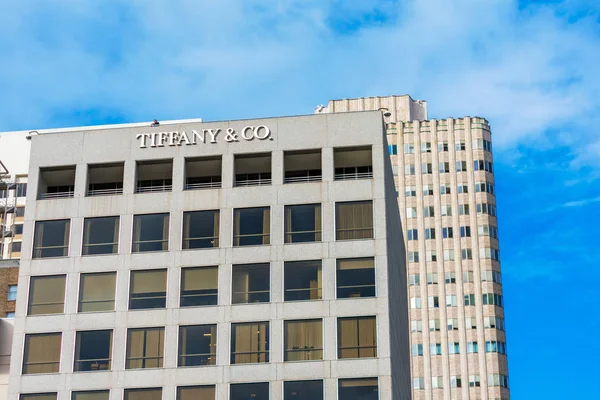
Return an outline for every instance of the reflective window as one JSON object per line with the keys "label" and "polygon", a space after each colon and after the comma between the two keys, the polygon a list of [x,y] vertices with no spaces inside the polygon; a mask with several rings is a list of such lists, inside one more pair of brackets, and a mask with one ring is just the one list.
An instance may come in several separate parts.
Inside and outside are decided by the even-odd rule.
{"label": "reflective window", "polygon": [[321,204],[309,204],[307,205],[301,205],[285,206],[285,243],[312,242],[321,241]]}
{"label": "reflective window", "polygon": [[217,325],[195,325],[193,326],[181,326],[179,329],[179,352],[178,367],[190,366],[216,365]]}
{"label": "reflective window", "polygon": [[77,332],[76,341],[74,371],[86,371],[111,370],[112,344],[112,330],[102,330],[100,331],[87,331]]}
{"label": "reflective window", "polygon": [[83,247],[82,255],[107,254],[118,253],[119,223],[119,216],[114,217],[86,218],[84,222]]}
{"label": "reflective window", "polygon": [[338,318],[338,358],[354,358],[377,357],[376,317],[364,317]]}
{"label": "reflective window", "polygon": [[220,212],[217,210],[210,210],[208,211],[202,211],[184,212],[183,227],[183,249],[189,249],[208,248],[219,247],[219,222]]}
{"label": "reflective window", "polygon": [[288,321],[284,321],[285,349],[284,361],[298,361],[323,360],[323,346],[322,319],[317,320],[310,320]]}
{"label": "reflective window", "polygon": [[[127,334],[126,369],[157,368],[161,368],[163,365],[164,341],[164,328],[140,328],[138,329],[128,329]],[[142,397],[140,400],[148,400]]]}
{"label": "reflective window", "polygon": [[284,267],[284,301],[314,300],[318,300],[322,298],[322,264],[321,260],[311,261],[285,262]]}
{"label": "reflective window", "polygon": [[265,382],[266,383],[255,383],[233,384],[230,385],[230,395],[229,400],[269,400],[269,383]]}
{"label": "reflective window", "polygon": [[218,267],[200,267],[196,268],[181,268],[181,288],[180,307],[204,306],[209,305],[217,305],[218,301]]}
{"label": "reflective window", "polygon": [[177,387],[177,400],[215,400],[215,386],[211,385],[205,386],[197,386]]}
{"label": "reflective window", "polygon": [[162,400],[162,388],[149,388],[147,389],[124,389],[124,400]]}
{"label": "reflective window", "polygon": [[138,309],[143,309],[162,308],[166,307],[166,287],[167,269],[161,269],[159,270],[151,270],[131,271],[130,293],[129,304],[129,309],[133,310]]}
{"label": "reflective window", "polygon": [[359,378],[360,379],[338,379],[338,400],[378,400],[378,382],[377,378],[367,378],[363,379]]}
{"label": "reflective window", "polygon": [[323,389],[323,380],[309,380],[307,381],[290,381],[284,382],[284,400],[324,400]]}
{"label": "reflective window", "polygon": [[169,227],[169,213],[162,214],[134,215],[133,233],[132,252],[168,251]]}
{"label": "reflective window", "polygon": [[336,276],[337,286],[337,298],[366,297],[375,297],[375,279],[374,258],[357,258],[355,259],[337,259],[337,272]]}
{"label": "reflective window", "polygon": [[270,302],[270,266],[267,262],[263,264],[234,265],[232,275],[232,304],[238,304]]}
{"label": "reflective window", "polygon": [[46,334],[31,334],[25,335],[25,340],[23,362],[23,367],[22,374],[58,373],[59,371],[61,348],[61,333],[50,333]]}
{"label": "reflective window", "polygon": [[22,394],[19,396],[19,400],[56,400],[57,398],[57,393],[40,393],[38,394]]}
{"label": "reflective window", "polygon": [[372,201],[368,201],[336,203],[336,240],[344,240],[367,239],[373,238],[373,206]]}
{"label": "reflective window", "polygon": [[78,306],[78,312],[114,311],[115,296],[116,272],[103,273],[81,274],[80,283],[79,301]]}
{"label": "reflective window", "polygon": [[66,275],[57,275],[55,276],[45,276],[31,277],[30,281],[28,311],[28,315],[56,314],[64,312],[65,285]]}
{"label": "reflective window", "polygon": [[33,247],[33,258],[67,257],[68,255],[70,228],[70,220],[54,220],[50,221],[37,221],[35,224],[35,233]]}
{"label": "reflective window", "polygon": [[110,390],[103,390],[101,391],[84,391],[72,392],[71,400],[109,400],[110,396]]}
{"label": "reflective window", "polygon": [[270,207],[262,207],[256,208],[234,209],[234,231],[233,238],[234,246],[270,245]]}
{"label": "reflective window", "polygon": [[269,322],[257,322],[255,323],[242,323],[232,324],[231,347],[231,364],[260,363],[265,363],[269,362]]}
{"label": "reflective window", "polygon": [[17,285],[9,285],[8,288],[7,299],[8,301],[12,301],[16,300],[17,290]]}

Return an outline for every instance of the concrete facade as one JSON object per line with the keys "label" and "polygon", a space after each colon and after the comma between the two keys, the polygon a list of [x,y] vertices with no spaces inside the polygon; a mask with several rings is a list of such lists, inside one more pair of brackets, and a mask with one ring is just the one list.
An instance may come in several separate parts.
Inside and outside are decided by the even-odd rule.
{"label": "concrete facade", "polygon": [[[17,400],[22,393],[56,393],[59,400],[70,399],[71,391],[110,390],[110,400],[122,399],[126,388],[162,388],[162,400],[176,399],[176,387],[192,385],[216,385],[216,399],[228,400],[230,383],[269,382],[270,400],[282,399],[283,382],[316,379],[324,381],[324,399],[337,399],[338,380],[348,378],[378,378],[379,400],[411,399],[406,268],[400,224],[382,112],[363,112],[239,121],[175,123],[156,126],[100,127],[41,134],[33,137],[19,281],[19,288],[13,339],[8,400]],[[336,319],[351,316],[376,316],[377,358],[339,359],[337,355]],[[270,362],[230,366],[231,323],[269,320],[270,328]],[[323,361],[284,362],[283,333],[284,320],[323,319]],[[216,366],[177,368],[178,325],[217,324]],[[350,257],[375,257],[376,297],[336,299],[336,260]],[[283,263],[307,259],[322,259],[322,300],[283,302]],[[165,327],[163,368],[145,369],[125,369],[127,328]],[[218,306],[179,308],[180,269],[188,266],[218,266]],[[113,329],[112,367],[109,371],[73,372],[76,331]],[[232,265],[257,262],[270,263],[270,303],[232,305]],[[151,310],[128,310],[130,272],[141,269],[167,269],[166,308]],[[62,333],[59,373],[22,375],[25,334]],[[80,273],[117,272],[115,308],[112,312],[77,313]],[[322,240],[314,243],[284,244],[284,205],[320,203],[322,210]],[[220,246],[214,249],[182,250],[182,212],[195,210],[220,210]],[[335,203],[362,200],[373,201],[373,239],[339,241],[335,239]],[[270,206],[270,245],[242,247],[233,247],[233,210],[238,208]],[[64,314],[27,316],[30,277],[66,274]],[[120,216],[118,254],[99,256],[81,256],[84,217]],[[132,254],[133,215],[170,212],[168,251]],[[70,219],[68,257],[32,259],[35,221]],[[284,151],[321,149],[322,182],[283,184]],[[272,185],[251,187],[233,187],[235,154],[271,153]],[[372,150],[372,179],[334,180],[334,148],[369,146]],[[222,156],[222,185],[220,189],[184,190],[185,157]],[[123,195],[86,197],[89,164],[124,162]],[[136,161],[173,160],[172,192],[136,193]],[[216,143],[141,148],[137,135],[149,132],[189,131],[220,128]],[[41,168],[75,166],[74,197],[38,200]],[[245,126],[269,126],[272,140],[224,141],[228,128],[242,133]]]}

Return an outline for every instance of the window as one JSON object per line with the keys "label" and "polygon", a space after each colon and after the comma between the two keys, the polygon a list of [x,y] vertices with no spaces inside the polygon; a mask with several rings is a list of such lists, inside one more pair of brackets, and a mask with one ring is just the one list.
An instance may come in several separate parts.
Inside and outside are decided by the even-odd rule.
{"label": "window", "polygon": [[413,389],[417,390],[421,390],[425,389],[424,382],[424,378],[422,377],[415,377],[417,378],[413,378]]}
{"label": "window", "polygon": [[215,157],[210,157],[188,158],[185,159],[185,181],[184,190],[208,189],[213,188],[220,188],[222,184],[222,156],[217,156]]}
{"label": "window", "polygon": [[77,332],[76,337],[74,371],[88,371],[111,370],[112,344],[112,330],[101,330],[99,331],[83,331]]}
{"label": "window", "polygon": [[450,342],[448,343],[449,355],[461,354],[460,353],[460,349],[459,342]]}
{"label": "window", "polygon": [[8,287],[7,300],[10,301],[14,301],[16,300],[17,292],[17,285],[9,285]]}
{"label": "window", "polygon": [[359,258],[355,259],[337,259],[337,272],[336,276],[337,288],[337,298],[371,297],[375,297],[375,271],[373,258]]}
{"label": "window", "polygon": [[433,195],[434,193],[433,185],[431,184],[424,184],[423,187],[423,194],[424,196]]}
{"label": "window", "polygon": [[354,358],[377,357],[377,351],[376,317],[338,318],[338,359],[349,358]]}
{"label": "window", "polygon": [[478,234],[481,236],[488,236],[492,238],[497,239],[498,237],[498,232],[496,227],[495,226],[485,225],[479,225],[478,228]]}
{"label": "window", "polygon": [[56,275],[54,276],[32,276],[30,279],[29,298],[28,309],[28,315],[60,314],[64,312],[65,287],[66,275]]}
{"label": "window", "polygon": [[284,262],[284,301],[319,300],[322,298],[322,263],[320,259],[313,261]]}
{"label": "window", "polygon": [[467,306],[474,306],[475,304],[475,295],[473,294],[465,294],[464,297],[464,305]]}
{"label": "window", "polygon": [[413,164],[406,164],[404,170],[405,168],[405,176],[408,176],[415,175],[415,165]]}
{"label": "window", "polygon": [[132,253],[141,252],[164,251],[168,251],[169,227],[169,213],[161,214],[134,215],[133,232]]}
{"label": "window", "polygon": [[359,179],[372,178],[372,151],[370,147],[359,147],[355,148],[342,148],[334,149],[334,157],[335,179],[336,180]]}
{"label": "window", "polygon": [[478,193],[482,192],[486,192],[490,194],[494,194],[494,185],[490,183],[486,182],[476,182],[475,185],[475,191]]}
{"label": "window", "polygon": [[446,141],[442,141],[444,142],[438,142],[438,152],[447,152],[448,150],[448,142]]}
{"label": "window", "polygon": [[230,393],[229,400],[269,400],[269,382],[263,383],[255,383],[233,384],[230,385]]}
{"label": "window", "polygon": [[422,163],[421,168],[422,175],[423,174],[432,174],[432,164],[430,163]]}
{"label": "window", "polygon": [[162,388],[147,388],[145,389],[124,389],[124,400],[162,400]]}
{"label": "window", "polygon": [[432,379],[432,389],[442,389],[443,387],[443,376],[433,376]]}
{"label": "window", "polygon": [[435,228],[426,228],[425,231],[425,239],[435,239],[436,237],[435,232]]}
{"label": "window", "polygon": [[170,192],[172,189],[172,182],[173,160],[151,160],[149,161],[138,161],[136,167],[137,176],[136,187],[136,193],[151,192]]}
{"label": "window", "polygon": [[451,284],[456,283],[456,273],[454,272],[446,272],[445,275],[445,283],[447,284]]}
{"label": "window", "polygon": [[[436,331],[440,331],[441,329],[440,320],[438,319],[431,319],[433,320],[429,320],[429,331],[431,332]],[[441,352],[441,348],[440,346],[440,350]]]}
{"label": "window", "polygon": [[408,219],[412,218],[416,218],[417,216],[417,212],[415,207],[409,207],[407,208],[406,209],[406,214]]}
{"label": "window", "polygon": [[218,301],[218,267],[196,267],[192,268],[181,268],[181,282],[180,307],[206,306],[211,305],[217,305]]}
{"label": "window", "polygon": [[141,309],[166,308],[166,289],[167,269],[160,269],[158,270],[143,270],[131,271],[131,276],[129,302],[129,310]]}
{"label": "window", "polygon": [[466,149],[465,145],[465,141],[463,140],[457,140],[455,143],[455,150],[458,151],[463,151]]}
{"label": "window", "polygon": [[459,172],[463,172],[467,171],[467,166],[466,161],[456,161],[456,171]]}
{"label": "window", "polygon": [[496,271],[490,270],[482,270],[481,273],[481,281],[484,282],[492,282],[500,284],[502,283],[501,278],[501,273]]}
{"label": "window", "polygon": [[484,293],[482,296],[482,304],[485,305],[495,305],[501,307],[503,306],[503,302],[502,295],[501,295],[494,293]]}
{"label": "window", "polygon": [[233,245],[237,246],[270,245],[270,207],[261,207],[259,208],[234,209],[234,224]]}
{"label": "window", "polygon": [[457,318],[448,318],[447,321],[447,325],[448,331],[458,330],[459,329],[458,320]]}
{"label": "window", "polygon": [[164,328],[149,328],[127,329],[126,369],[162,368],[163,364],[164,350]]}
{"label": "window", "polygon": [[460,229],[460,233],[461,237],[471,237],[471,231],[470,226],[461,226]]}
{"label": "window", "polygon": [[11,245],[11,251],[13,254],[16,253],[20,253],[21,251],[22,242],[12,242]]}
{"label": "window", "polygon": [[15,213],[15,217],[23,218],[25,214],[25,206],[19,206],[18,208],[17,206]]}
{"label": "window", "polygon": [[410,287],[411,286],[416,286],[420,285],[420,274],[410,274],[408,278]]}
{"label": "window", "polygon": [[417,229],[409,229],[407,232],[407,240],[411,241],[412,240],[418,240],[418,233]]}
{"label": "window", "polygon": [[466,324],[466,328],[469,329],[475,329],[477,328],[476,319],[475,317],[467,317],[466,319],[465,317]]}
{"label": "window", "polygon": [[459,215],[469,215],[469,205],[467,204],[460,204],[459,207]]}
{"label": "window", "polygon": [[16,197],[26,197],[27,191],[27,183],[17,183],[16,192]]}
{"label": "window", "polygon": [[260,264],[256,264],[234,265],[232,275],[232,304],[242,304],[266,302],[270,302],[270,266],[267,262]]}
{"label": "window", "polygon": [[444,261],[453,261],[455,258],[454,254],[454,250],[452,249],[446,249],[448,250],[444,250]]}
{"label": "window", "polygon": [[467,342],[467,353],[472,354],[478,353],[478,342],[474,341],[475,342]]}
{"label": "window", "polygon": [[269,363],[269,322],[254,322],[252,323],[242,323],[232,324],[231,347],[231,364],[264,363]]}
{"label": "window", "polygon": [[457,306],[457,302],[456,295],[446,295],[446,307],[455,307]]}
{"label": "window", "polygon": [[468,193],[468,185],[463,183],[459,183],[457,187],[457,192],[460,194],[464,194]]}
{"label": "window", "polygon": [[499,341],[486,341],[486,353],[493,353],[506,354],[506,346],[505,342]]}
{"label": "window", "polygon": [[441,184],[440,187],[440,194],[442,195],[447,194],[451,194],[451,186],[448,184]]}
{"label": "window", "polygon": [[285,243],[291,243],[310,242],[321,241],[321,232],[322,228],[321,215],[321,204],[308,204],[306,205],[301,205],[285,206]]}
{"label": "window", "polygon": [[285,348],[284,361],[298,361],[323,360],[323,344],[322,319],[316,320],[284,321]]}
{"label": "window", "polygon": [[437,296],[429,296],[428,299],[428,307],[431,308],[438,308],[439,306],[439,297]]}
{"label": "window", "polygon": [[439,173],[448,173],[450,172],[449,163],[450,162],[440,162],[439,165]]}
{"label": "window", "polygon": [[23,233],[23,224],[17,224],[15,225],[14,226],[14,231],[15,235],[22,235]]}
{"label": "window", "polygon": [[499,261],[499,250],[492,248],[480,248],[479,251],[479,257],[482,259],[490,259],[495,261]]}
{"label": "window", "polygon": [[470,375],[469,378],[469,386],[472,387],[480,387],[480,376],[478,375]]}
{"label": "window", "polygon": [[462,387],[461,378],[460,376],[450,376],[450,384],[452,388],[460,388]]}
{"label": "window", "polygon": [[430,354],[433,356],[442,354],[442,347],[440,343],[431,343],[430,346]]}
{"label": "window", "polygon": [[418,320],[412,320],[411,323],[411,332],[422,332],[422,321]]}
{"label": "window", "polygon": [[474,276],[472,271],[464,271],[463,274],[463,282],[467,283],[471,283],[474,282]]}
{"label": "window", "polygon": [[443,227],[442,230],[442,234],[443,238],[453,238],[453,228],[451,227]]}
{"label": "window", "polygon": [[219,222],[220,214],[219,210],[209,210],[205,211],[192,211],[183,213],[183,240],[182,247],[184,250],[188,249],[211,248],[219,247],[219,232],[220,224]]}
{"label": "window", "polygon": [[416,186],[407,186],[405,189],[405,196],[408,197],[415,197],[416,195]]}
{"label": "window", "polygon": [[284,396],[283,400],[304,400],[302,399],[320,400],[324,400],[323,389],[323,380],[309,380],[307,381],[288,381],[284,382]]}
{"label": "window", "polygon": [[414,148],[414,144],[410,143],[405,143],[404,146],[404,154],[413,154],[415,153]]}
{"label": "window", "polygon": [[61,348],[61,333],[49,333],[45,334],[29,334],[25,335],[25,339],[22,374],[58,373],[59,371]]}
{"label": "window", "polygon": [[496,216],[496,208],[494,205],[487,203],[477,203],[476,206],[476,210],[478,214],[488,214],[491,216]]}
{"label": "window", "polygon": [[112,195],[118,195],[123,193],[124,162],[119,163],[88,165],[88,169],[87,196]]}
{"label": "window", "polygon": [[81,274],[80,279],[79,299],[78,306],[78,312],[113,311],[115,303],[115,294],[116,272],[104,273]]}
{"label": "window", "polygon": [[397,155],[397,145],[388,145],[388,153],[391,155]]}
{"label": "window", "polygon": [[70,220],[54,220],[50,221],[35,221],[35,232],[33,248],[33,258],[40,258],[63,257],[68,256],[70,227]]}
{"label": "window", "polygon": [[191,326],[180,326],[179,333],[178,366],[181,367],[193,366],[216,365],[216,359],[217,331],[217,325],[195,325]]}
{"label": "window", "polygon": [[115,217],[85,218],[84,222],[83,245],[83,255],[110,254],[118,253],[119,223],[119,216]]}
{"label": "window", "polygon": [[412,344],[411,349],[411,353],[413,357],[418,356],[423,356],[423,345],[421,344]]}
{"label": "window", "polygon": [[[321,149],[315,150],[288,151],[284,152],[284,168],[285,172],[284,177],[284,183],[309,182],[317,182],[322,180],[321,155]],[[396,145],[388,147],[388,150],[394,154],[397,154],[397,150]]]}
{"label": "window", "polygon": [[76,167],[74,166],[66,166],[46,168],[40,168],[39,174],[38,193],[38,199],[72,198],[74,195],[74,191]]}
{"label": "window", "polygon": [[429,142],[422,142],[421,145],[421,152],[424,153],[431,153],[431,143]]}
{"label": "window", "polygon": [[110,396],[110,390],[102,390],[100,391],[82,391],[72,392],[71,400],[109,400]]}
{"label": "window", "polygon": [[368,239],[373,238],[373,203],[370,201],[336,203],[336,240],[345,240]]}
{"label": "window", "polygon": [[438,282],[438,274],[436,273],[427,273],[427,283],[430,284],[437,284]]}
{"label": "window", "polygon": [[434,207],[432,206],[425,206],[424,209],[424,217],[433,217],[435,216]]}
{"label": "window", "polygon": [[493,164],[491,161],[485,160],[474,160],[474,170],[477,171],[484,171],[488,172],[493,173]]}
{"label": "window", "polygon": [[492,387],[497,386],[508,388],[508,377],[504,375],[500,374],[489,374],[488,377],[488,386]]}
{"label": "window", "polygon": [[472,249],[468,248],[464,249],[461,249],[461,254],[462,260],[471,260],[472,258]]}
{"label": "window", "polygon": [[411,309],[420,309],[421,307],[421,298],[419,297],[411,297],[410,300],[410,305]]}
{"label": "window", "polygon": [[408,253],[408,261],[411,262],[419,262],[419,256],[418,252],[414,252],[410,251]]}
{"label": "window", "polygon": [[352,400],[356,399],[365,400],[378,400],[378,382],[377,378],[359,378],[357,379],[338,379],[338,400]]}
{"label": "window", "polygon": [[206,386],[186,386],[177,388],[177,400],[215,400],[215,385],[208,385]]}
{"label": "window", "polygon": [[57,393],[40,393],[38,394],[20,394],[19,396],[19,400],[56,400],[57,398]]}
{"label": "window", "polygon": [[430,262],[434,262],[437,261],[437,254],[436,250],[429,250],[431,251],[426,251],[426,261]]}

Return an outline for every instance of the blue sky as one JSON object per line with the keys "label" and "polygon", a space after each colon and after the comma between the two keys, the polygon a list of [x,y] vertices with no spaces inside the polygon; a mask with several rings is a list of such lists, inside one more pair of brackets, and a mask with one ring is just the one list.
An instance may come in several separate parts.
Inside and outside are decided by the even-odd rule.
{"label": "blue sky", "polygon": [[334,98],[403,94],[428,101],[430,118],[485,116],[493,127],[511,388],[514,399],[599,398],[597,355],[600,351],[600,263],[598,259],[600,210],[600,2],[593,0],[538,1],[494,0],[336,0],[110,1],[112,0],[0,2],[0,131],[82,125],[201,117],[207,120],[311,113],[316,106]]}

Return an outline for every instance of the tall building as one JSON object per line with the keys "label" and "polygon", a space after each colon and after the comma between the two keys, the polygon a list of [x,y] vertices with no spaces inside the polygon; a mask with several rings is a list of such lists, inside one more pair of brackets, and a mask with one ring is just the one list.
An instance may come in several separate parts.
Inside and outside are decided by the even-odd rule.
{"label": "tall building", "polygon": [[394,400],[411,398],[407,277],[400,216],[381,111],[203,123],[197,121],[126,126],[105,126],[41,132],[31,138],[31,157],[8,394],[8,400],[210,400],[309,400],[329,399]]}
{"label": "tall building", "polygon": [[494,182],[491,129],[485,118],[471,117],[427,120],[426,102],[413,100],[406,95],[352,99],[333,100],[315,110],[316,114],[371,110],[382,110],[386,118],[389,149],[401,212],[408,270],[408,288],[410,308],[413,399],[509,399],[505,330]]}

